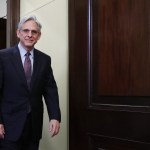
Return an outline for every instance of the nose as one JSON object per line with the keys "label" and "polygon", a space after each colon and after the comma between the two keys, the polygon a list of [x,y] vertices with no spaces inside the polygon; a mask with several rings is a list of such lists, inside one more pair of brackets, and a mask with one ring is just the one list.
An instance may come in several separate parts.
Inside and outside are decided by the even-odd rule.
{"label": "nose", "polygon": [[29,37],[33,36],[32,35],[32,31],[29,31],[28,34]]}

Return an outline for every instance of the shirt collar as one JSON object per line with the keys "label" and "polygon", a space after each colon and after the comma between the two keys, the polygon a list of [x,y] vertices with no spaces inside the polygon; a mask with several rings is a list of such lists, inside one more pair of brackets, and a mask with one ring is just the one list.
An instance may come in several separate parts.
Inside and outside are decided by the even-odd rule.
{"label": "shirt collar", "polygon": [[[23,46],[22,46],[20,42],[19,42],[18,46],[20,53],[21,57],[23,58],[27,52]],[[30,53],[33,59],[33,55],[34,47],[30,52]]]}

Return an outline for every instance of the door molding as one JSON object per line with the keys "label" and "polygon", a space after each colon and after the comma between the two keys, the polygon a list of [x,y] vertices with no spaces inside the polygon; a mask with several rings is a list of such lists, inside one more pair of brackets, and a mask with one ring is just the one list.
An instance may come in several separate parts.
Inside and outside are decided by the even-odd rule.
{"label": "door molding", "polygon": [[9,47],[15,45],[18,40],[16,34],[17,25],[19,21],[20,17],[20,0],[7,0],[7,36],[6,41],[7,45],[6,43],[7,47]]}

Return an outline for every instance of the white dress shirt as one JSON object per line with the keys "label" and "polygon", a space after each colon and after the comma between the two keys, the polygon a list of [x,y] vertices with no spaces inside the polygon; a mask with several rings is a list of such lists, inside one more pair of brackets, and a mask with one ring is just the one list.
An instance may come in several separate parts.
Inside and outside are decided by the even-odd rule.
{"label": "white dress shirt", "polygon": [[[27,52],[23,47],[20,42],[18,45],[18,46],[20,53],[21,58],[23,66],[24,66],[25,57],[27,57],[25,55]],[[34,49],[33,48],[30,52],[31,55],[29,56],[31,61],[31,72],[33,72],[33,64],[34,56],[34,52],[33,54]]]}

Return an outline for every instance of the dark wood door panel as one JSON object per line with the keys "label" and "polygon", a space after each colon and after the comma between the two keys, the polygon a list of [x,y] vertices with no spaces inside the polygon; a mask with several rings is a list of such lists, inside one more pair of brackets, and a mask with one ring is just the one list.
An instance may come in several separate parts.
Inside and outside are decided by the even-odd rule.
{"label": "dark wood door panel", "polygon": [[120,138],[115,138],[104,136],[100,136],[92,134],[88,134],[89,138],[89,149],[92,150],[149,150],[150,146],[150,144],[146,143],[141,143],[134,141],[124,140]]}
{"label": "dark wood door panel", "polygon": [[150,1],[148,0],[69,0],[69,114],[69,149],[72,150],[150,150],[150,144],[150,92],[150,46],[149,42],[150,32]]}
{"label": "dark wood door panel", "polygon": [[[126,141],[134,141],[146,143],[150,143],[150,129],[149,131],[150,123],[150,113],[132,112],[124,111],[102,110],[90,109],[89,111],[88,109],[87,115],[86,128],[89,133],[97,135],[102,135],[107,137],[111,137],[123,139]],[[96,118],[97,116],[97,120]]]}
{"label": "dark wood door panel", "polygon": [[91,32],[92,38],[92,52],[93,82],[93,87],[98,95],[113,96],[150,96],[150,59],[150,48],[149,39],[150,30],[149,26],[150,22],[150,1],[148,0],[91,0],[91,18],[92,28]]}

